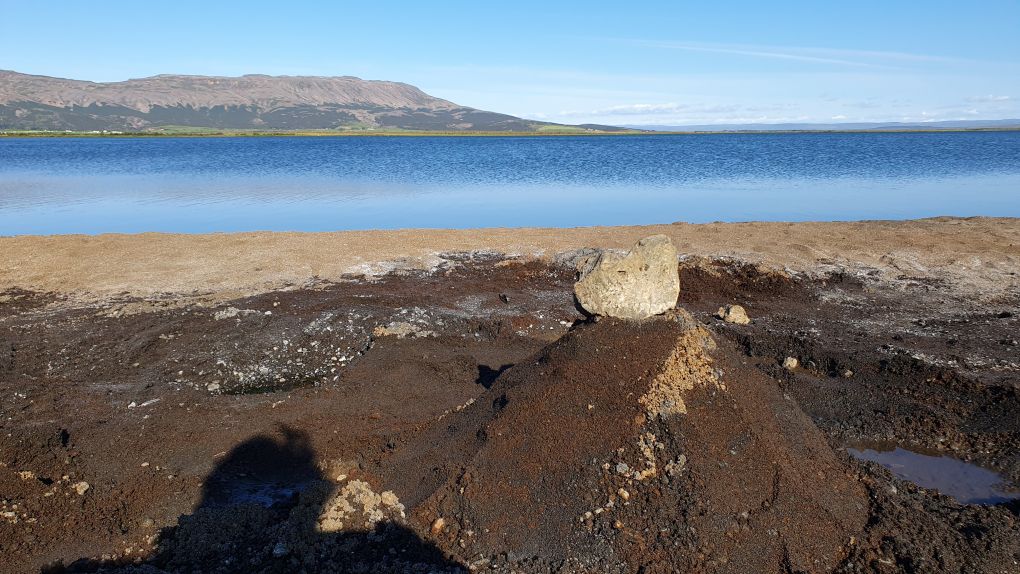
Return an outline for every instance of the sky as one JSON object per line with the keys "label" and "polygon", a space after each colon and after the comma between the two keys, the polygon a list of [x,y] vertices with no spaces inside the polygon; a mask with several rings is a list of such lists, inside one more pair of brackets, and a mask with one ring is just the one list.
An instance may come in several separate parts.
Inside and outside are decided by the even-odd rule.
{"label": "sky", "polygon": [[565,2],[518,0],[511,2],[345,2],[197,2],[186,0],[164,3],[0,0],[0,69],[94,81],[117,81],[166,73],[208,75],[345,75],[406,82],[458,104],[546,121],[624,125],[680,125],[737,123],[917,121],[1020,118],[1020,1],[883,0],[776,2],[747,1]]}

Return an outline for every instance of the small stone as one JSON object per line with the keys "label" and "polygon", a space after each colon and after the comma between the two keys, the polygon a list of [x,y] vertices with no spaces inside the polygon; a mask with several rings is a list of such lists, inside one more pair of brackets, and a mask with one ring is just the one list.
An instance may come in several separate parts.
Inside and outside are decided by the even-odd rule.
{"label": "small stone", "polygon": [[273,557],[278,558],[285,556],[290,552],[286,545],[282,542],[278,542],[273,548],[272,553]]}
{"label": "small stone", "polygon": [[209,392],[214,392],[219,391],[221,387],[219,383],[209,383],[206,387]]}
{"label": "small stone", "polygon": [[853,377],[854,373],[851,369],[847,369],[843,371],[842,376],[845,378],[849,378]]}
{"label": "small stone", "polygon": [[90,488],[90,485],[84,481],[80,481],[73,484],[72,487],[79,496],[83,496]]}
{"label": "small stone", "polygon": [[798,368],[799,364],[798,359],[794,357],[789,356],[784,359],[782,364],[783,368],[789,371],[792,371]]}
{"label": "small stone", "polygon": [[445,521],[443,517],[439,517],[434,520],[431,526],[431,532],[433,536],[437,535],[442,532],[445,526]]}
{"label": "small stone", "polygon": [[146,518],[141,522],[141,526],[144,528],[150,528],[154,526],[154,520],[150,518]]}
{"label": "small stone", "polygon": [[629,471],[629,465],[623,462],[621,462],[616,465],[615,469],[618,474],[627,474]]}
{"label": "small stone", "polygon": [[629,500],[630,496],[629,492],[626,490],[622,488],[620,488],[617,493],[620,498],[625,501]]}
{"label": "small stone", "polygon": [[235,317],[240,313],[240,309],[231,306],[219,311],[214,314],[214,320],[222,320]]}
{"label": "small stone", "polygon": [[606,251],[598,255],[587,269],[582,270],[581,275],[574,287],[574,292],[580,306],[592,315],[637,320],[664,313],[675,307],[680,289],[677,251],[668,236],[654,235],[640,240],[627,255]]}
{"label": "small stone", "polygon": [[613,528],[618,530],[623,528],[623,524],[621,521],[617,520],[613,522]]}
{"label": "small stone", "polygon": [[745,325],[750,323],[750,319],[747,314],[745,309],[740,305],[727,305],[718,309],[716,316],[726,322],[741,325]]}
{"label": "small stone", "polygon": [[395,507],[400,504],[399,499],[393,491],[385,491],[380,494],[380,500],[382,505],[389,507]]}

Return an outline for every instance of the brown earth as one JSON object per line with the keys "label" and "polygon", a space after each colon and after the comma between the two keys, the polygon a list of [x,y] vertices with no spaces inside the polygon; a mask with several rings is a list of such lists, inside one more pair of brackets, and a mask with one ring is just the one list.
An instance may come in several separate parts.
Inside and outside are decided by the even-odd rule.
{"label": "brown earth", "polygon": [[[681,236],[681,312],[641,322],[587,321],[571,299],[574,254],[553,256],[561,247],[618,246],[649,229],[565,230],[560,237],[519,234],[520,254],[545,250],[545,259],[494,255],[481,232],[436,232],[434,248],[396,233],[343,239],[382,261],[433,253],[421,263],[370,276],[341,274],[354,256],[329,248],[345,236],[187,237],[7,238],[0,280],[0,546],[0,571],[277,572],[306,571],[395,572],[460,571],[587,572],[1020,572],[1020,502],[968,506],[850,457],[844,447],[871,442],[894,443],[975,462],[1020,485],[1019,302],[1015,282],[1017,221],[1005,220],[793,225],[785,238],[766,225],[665,226]],[[868,232],[839,259],[816,261],[789,246],[812,237],[817,255],[828,259],[851,230]],[[746,306],[751,325],[723,324],[712,313],[727,302]],[[911,273],[881,261],[895,247]],[[156,262],[148,272],[139,266],[148,239]],[[780,366],[786,356],[800,359],[793,372]],[[209,271],[200,266],[233,249]],[[451,243],[476,253],[442,252]],[[286,260],[306,261],[302,269],[287,270]],[[276,260],[274,245],[296,259]],[[86,256],[75,264],[68,248]]]}

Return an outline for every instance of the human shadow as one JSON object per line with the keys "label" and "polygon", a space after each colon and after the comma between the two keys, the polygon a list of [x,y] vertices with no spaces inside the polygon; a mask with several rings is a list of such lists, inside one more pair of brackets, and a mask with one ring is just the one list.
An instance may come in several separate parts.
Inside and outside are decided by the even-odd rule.
{"label": "human shadow", "polygon": [[490,389],[499,376],[508,369],[514,366],[513,364],[505,364],[496,369],[494,369],[484,364],[478,364],[478,375],[475,382],[479,385],[486,389]]}
{"label": "human shadow", "polygon": [[[336,504],[336,496],[343,491],[320,470],[308,435],[282,424],[275,435],[258,435],[238,445],[216,465],[203,484],[202,498],[193,513],[179,517],[178,524],[160,531],[155,554],[144,560],[98,561],[83,559],[66,566],[59,564],[42,572],[199,573],[359,572],[372,573],[415,571],[462,573],[467,569],[445,556],[441,550],[396,520],[365,520],[363,515],[344,517],[345,525],[334,519],[325,529],[322,516]],[[362,489],[368,499],[376,500],[380,497]],[[367,489],[367,483],[359,482],[355,486]],[[341,501],[342,506],[350,510],[350,505]]]}

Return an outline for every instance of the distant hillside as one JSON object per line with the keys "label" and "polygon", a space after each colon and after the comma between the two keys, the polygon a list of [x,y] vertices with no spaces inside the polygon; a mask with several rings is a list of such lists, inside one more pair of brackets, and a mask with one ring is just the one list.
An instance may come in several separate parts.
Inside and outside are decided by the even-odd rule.
{"label": "distant hillside", "polygon": [[768,124],[724,124],[692,125],[660,125],[624,126],[630,128],[657,131],[679,131],[716,132],[739,131],[826,131],[859,130],[891,131],[896,130],[936,130],[959,129],[989,129],[1020,128],[1020,119],[1004,119],[1002,120],[967,120],[903,123],[899,122],[837,123],[790,123]]}
{"label": "distant hillside", "polygon": [[[0,71],[0,130],[143,131],[169,127],[256,130],[389,129],[457,131],[542,131],[566,127],[462,106],[430,95],[413,86],[397,82],[364,80],[353,77],[305,77],[250,75],[239,77],[217,77],[166,75],[108,83],[98,83]],[[618,129],[605,126],[580,126],[576,129]]]}

